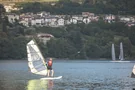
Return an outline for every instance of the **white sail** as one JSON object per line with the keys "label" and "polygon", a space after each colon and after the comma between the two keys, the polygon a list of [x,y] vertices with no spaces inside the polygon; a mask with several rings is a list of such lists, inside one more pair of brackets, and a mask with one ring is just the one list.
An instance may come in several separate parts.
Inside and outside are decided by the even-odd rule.
{"label": "white sail", "polygon": [[131,74],[131,78],[135,78],[135,64],[134,66]]}
{"label": "white sail", "polygon": [[47,67],[45,63],[44,58],[41,53],[35,41],[33,40],[31,40],[27,45],[27,53],[28,61],[28,65],[32,73],[42,75],[47,75]]}
{"label": "white sail", "polygon": [[115,51],[114,44],[112,44],[112,60],[115,61],[116,60]]}
{"label": "white sail", "polygon": [[123,45],[121,41],[120,46],[120,53],[119,58],[120,60],[124,60],[123,51]]}

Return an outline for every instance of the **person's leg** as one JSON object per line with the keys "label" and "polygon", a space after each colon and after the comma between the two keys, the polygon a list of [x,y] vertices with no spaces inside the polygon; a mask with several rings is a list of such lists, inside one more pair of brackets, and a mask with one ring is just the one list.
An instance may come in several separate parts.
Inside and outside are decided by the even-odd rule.
{"label": "person's leg", "polygon": [[53,78],[54,72],[53,68],[51,71],[52,72],[51,75]]}

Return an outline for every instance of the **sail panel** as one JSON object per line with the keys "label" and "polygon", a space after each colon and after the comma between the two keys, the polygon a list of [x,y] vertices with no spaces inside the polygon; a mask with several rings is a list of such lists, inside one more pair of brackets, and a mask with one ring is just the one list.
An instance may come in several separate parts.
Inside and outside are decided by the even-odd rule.
{"label": "sail panel", "polygon": [[34,41],[35,40],[31,40],[27,45],[27,51],[28,61],[28,65],[32,73],[43,75],[46,75],[47,73],[47,69],[46,65],[44,65],[43,61],[44,63],[44,59],[38,47]]}

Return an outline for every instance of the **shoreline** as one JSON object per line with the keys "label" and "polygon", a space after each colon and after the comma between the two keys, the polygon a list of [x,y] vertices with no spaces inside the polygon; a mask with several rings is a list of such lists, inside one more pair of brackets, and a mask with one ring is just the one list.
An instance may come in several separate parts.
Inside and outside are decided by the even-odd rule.
{"label": "shoreline", "polygon": [[[97,58],[83,59],[76,59],[62,58],[54,58],[52,57],[53,60],[58,60],[62,61],[63,60],[71,61],[74,60],[72,61],[81,60],[79,61],[89,60],[102,61],[109,61],[107,60],[112,61],[112,59],[106,58]],[[18,60],[26,61],[25,60],[27,61],[27,58],[22,58],[24,59],[0,59],[0,61],[3,60],[8,61],[13,60],[17,61]],[[135,61],[135,59],[131,58],[123,60],[124,61]],[[50,56],[49,58],[45,58],[45,60],[49,60]]]}

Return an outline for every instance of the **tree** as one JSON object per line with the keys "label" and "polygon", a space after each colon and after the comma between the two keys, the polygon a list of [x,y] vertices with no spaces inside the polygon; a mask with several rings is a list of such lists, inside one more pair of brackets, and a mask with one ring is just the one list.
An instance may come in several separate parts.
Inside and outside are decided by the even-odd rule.
{"label": "tree", "polygon": [[0,23],[2,23],[2,19],[3,19],[5,13],[5,9],[3,5],[1,3],[0,6]]}
{"label": "tree", "polygon": [[135,26],[134,26],[130,28],[129,31],[129,35],[128,36],[132,44],[135,45]]}
{"label": "tree", "polygon": [[1,30],[0,31],[5,31],[3,30],[7,31],[6,30],[5,17],[5,9],[3,5],[1,3],[0,6],[0,28]]}
{"label": "tree", "polygon": [[76,52],[77,53],[76,49],[74,49],[76,48],[71,45],[73,44],[69,44],[71,43],[67,40],[62,38],[58,39],[54,39],[50,41],[47,43],[48,51],[48,55],[49,57],[62,58],[73,58],[73,54],[74,56]]}
{"label": "tree", "polygon": [[87,57],[92,58],[100,58],[102,54],[102,48],[101,50],[100,46],[90,43],[89,43],[86,49]]}

